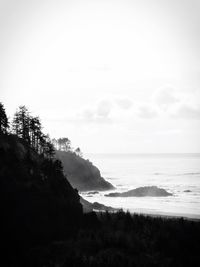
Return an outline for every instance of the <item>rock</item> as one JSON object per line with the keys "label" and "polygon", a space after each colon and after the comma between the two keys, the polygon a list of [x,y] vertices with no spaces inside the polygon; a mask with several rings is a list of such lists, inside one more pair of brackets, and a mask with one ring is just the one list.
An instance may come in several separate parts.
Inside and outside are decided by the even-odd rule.
{"label": "rock", "polygon": [[99,169],[95,166],[88,160],[86,160],[72,152],[58,151],[56,151],[56,157],[62,162],[64,170],[65,175],[66,174],[67,178],[72,186],[80,191],[103,191],[110,190],[114,189],[114,186],[110,183],[105,180],[101,175]]}
{"label": "rock", "polygon": [[148,196],[155,197],[162,197],[169,196],[173,195],[165,190],[166,189],[159,188],[156,186],[147,186],[145,187],[141,187],[131,190],[122,193],[118,193],[120,192],[106,194],[105,196],[110,197],[143,197]]}
{"label": "rock", "polygon": [[82,197],[80,197],[80,203],[82,204],[83,208],[83,212],[86,213],[91,212],[95,210],[96,211],[117,211],[118,209],[108,206],[106,206],[100,203],[96,202],[92,203],[86,200]]}
{"label": "rock", "polygon": [[187,193],[192,192],[191,190],[185,190],[183,191]]}
{"label": "rock", "polygon": [[97,191],[92,191],[87,193],[89,194],[87,195],[92,195],[100,193]]}

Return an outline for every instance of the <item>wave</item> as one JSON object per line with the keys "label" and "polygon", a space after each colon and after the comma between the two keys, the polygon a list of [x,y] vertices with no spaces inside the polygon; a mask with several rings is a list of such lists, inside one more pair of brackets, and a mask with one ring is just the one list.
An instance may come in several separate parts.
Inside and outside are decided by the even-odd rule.
{"label": "wave", "polygon": [[179,173],[172,174],[164,173],[160,173],[157,172],[153,174],[159,176],[165,175],[166,177],[166,175],[169,176],[186,176],[191,175],[189,176],[196,175],[200,175],[200,172],[193,172]]}

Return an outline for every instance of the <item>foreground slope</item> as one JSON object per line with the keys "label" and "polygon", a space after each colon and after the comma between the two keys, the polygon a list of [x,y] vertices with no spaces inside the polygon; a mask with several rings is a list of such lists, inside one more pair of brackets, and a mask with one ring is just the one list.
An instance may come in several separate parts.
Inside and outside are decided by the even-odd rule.
{"label": "foreground slope", "polygon": [[56,151],[56,157],[62,162],[64,169],[65,174],[66,174],[69,181],[72,186],[80,191],[87,191],[96,190],[101,191],[114,189],[114,186],[108,182],[102,177],[101,176],[99,169],[95,166],[88,160],[86,160],[72,152],[58,151]]}
{"label": "foreground slope", "polygon": [[25,246],[42,243],[65,238],[73,232],[78,226],[82,213],[82,206],[79,200],[79,196],[76,190],[74,190],[63,174],[61,164],[58,160],[54,161],[36,153],[33,149],[28,146],[26,142],[14,135],[4,135],[0,134],[0,198],[1,220],[4,226],[0,229],[2,242],[5,244],[4,249],[9,248],[11,251],[13,246],[16,252],[20,246]]}

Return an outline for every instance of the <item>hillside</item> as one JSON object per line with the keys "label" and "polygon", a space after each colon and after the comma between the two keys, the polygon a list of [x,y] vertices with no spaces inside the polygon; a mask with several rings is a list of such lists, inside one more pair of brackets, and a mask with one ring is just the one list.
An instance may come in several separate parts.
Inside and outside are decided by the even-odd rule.
{"label": "hillside", "polygon": [[80,191],[89,191],[94,190],[101,191],[114,189],[114,186],[108,182],[102,177],[101,176],[99,169],[95,166],[88,160],[86,160],[72,152],[58,151],[56,151],[56,157],[62,162],[65,174],[66,174],[67,178],[72,186]]}
{"label": "hillside", "polygon": [[61,163],[57,160],[54,161],[36,153],[24,140],[14,135],[8,135],[0,134],[0,198],[1,220],[3,226],[0,231],[2,241],[5,244],[4,249],[9,248],[10,251],[13,248],[16,252],[22,246],[28,247],[29,245],[38,244],[55,240],[63,239],[70,235],[77,228],[82,216],[82,205],[80,204],[78,192],[74,190],[63,174]]}

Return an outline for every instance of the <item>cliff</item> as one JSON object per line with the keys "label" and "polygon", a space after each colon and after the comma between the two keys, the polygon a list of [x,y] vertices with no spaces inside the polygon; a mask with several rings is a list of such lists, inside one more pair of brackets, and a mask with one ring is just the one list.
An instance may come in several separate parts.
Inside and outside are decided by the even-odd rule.
{"label": "cliff", "polygon": [[87,191],[96,190],[101,191],[114,189],[114,186],[108,182],[102,177],[101,176],[99,169],[95,166],[88,160],[86,160],[72,152],[58,151],[56,151],[56,157],[62,162],[65,174],[66,174],[67,178],[72,186],[80,191]]}

